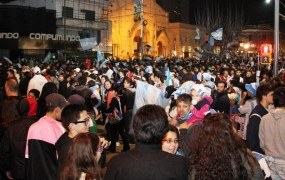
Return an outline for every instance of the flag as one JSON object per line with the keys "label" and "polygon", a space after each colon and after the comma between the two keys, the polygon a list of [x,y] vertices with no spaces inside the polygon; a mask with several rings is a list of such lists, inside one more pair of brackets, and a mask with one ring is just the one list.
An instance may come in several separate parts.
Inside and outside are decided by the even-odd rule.
{"label": "flag", "polygon": [[196,28],[196,31],[197,35],[193,38],[196,40],[200,40],[200,37],[199,28]]}
{"label": "flag", "polygon": [[[136,89],[135,98],[133,109],[133,116],[139,108],[145,105],[150,104],[155,104],[165,108],[169,100],[170,99],[165,98],[165,91],[158,88],[154,86],[144,82],[138,80]],[[130,133],[133,134],[133,119],[131,122],[130,128],[131,126]]]}
{"label": "flag", "polygon": [[159,62],[163,57],[163,55],[161,55],[155,59],[157,60],[155,61]]}
{"label": "flag", "polygon": [[171,72],[169,71],[169,67],[166,72],[166,78],[167,76],[166,81],[166,87],[169,86],[171,78]]}
{"label": "flag", "polygon": [[211,37],[212,35],[215,40],[222,40],[223,28],[220,28],[215,31],[211,33]]}
{"label": "flag", "polygon": [[3,55],[3,59],[10,64],[13,64],[11,60],[8,58],[4,56]]}
{"label": "flag", "polygon": [[148,73],[152,73],[153,71],[153,67],[149,65],[149,66],[146,67],[145,72]]}
{"label": "flag", "polygon": [[80,39],[79,41],[81,46],[84,51],[90,49],[94,48],[97,44],[96,38],[94,37],[92,38],[88,38]]}
{"label": "flag", "polygon": [[108,69],[107,73],[106,71],[106,76],[110,79],[111,79],[114,71],[110,69]]}
{"label": "flag", "polygon": [[49,51],[48,53],[44,59],[42,63],[49,63],[51,59],[51,53]]}
{"label": "flag", "polygon": [[209,45],[212,46],[214,46],[214,39],[211,35],[209,42]]}
{"label": "flag", "polygon": [[99,63],[100,61],[104,60],[104,56],[101,52],[99,46],[97,46],[97,59]]}
{"label": "flag", "polygon": [[171,94],[175,96],[173,97],[177,97],[181,94],[185,93],[190,94],[191,92],[192,86],[196,83],[192,81],[187,81],[183,83],[181,87],[180,87],[175,91]]}

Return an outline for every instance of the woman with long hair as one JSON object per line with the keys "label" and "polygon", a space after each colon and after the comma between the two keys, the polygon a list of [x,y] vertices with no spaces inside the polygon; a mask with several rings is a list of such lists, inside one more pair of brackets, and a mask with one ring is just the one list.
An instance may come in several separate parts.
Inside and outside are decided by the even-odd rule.
{"label": "woman with long hair", "polygon": [[222,113],[215,114],[206,116],[200,132],[199,137],[194,143],[194,147],[191,151],[190,156],[190,179],[201,180],[213,179],[226,180],[230,179],[233,180],[261,179],[265,178],[264,177],[258,164],[252,154],[247,148],[245,144],[242,140],[237,134],[231,124],[227,115]]}
{"label": "woman with long hair", "polygon": [[68,152],[67,157],[64,162],[60,169],[60,173],[59,178],[61,180],[99,180],[103,179],[101,170],[98,164],[102,151],[102,149],[100,145],[100,141],[99,137],[95,134],[91,133],[80,133],[74,138],[71,146]]}

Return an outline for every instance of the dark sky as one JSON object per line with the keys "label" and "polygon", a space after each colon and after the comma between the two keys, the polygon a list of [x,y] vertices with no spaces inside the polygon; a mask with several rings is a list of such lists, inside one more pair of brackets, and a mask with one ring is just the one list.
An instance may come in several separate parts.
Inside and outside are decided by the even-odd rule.
{"label": "dark sky", "polygon": [[[274,24],[274,0],[271,0],[272,2],[268,4],[263,0],[189,0],[190,2],[190,23],[195,23],[195,12],[197,9],[198,3],[199,5],[202,1],[206,1],[210,3],[217,2],[219,1],[223,3],[220,4],[226,4],[222,2],[232,2],[230,1],[240,2],[240,9],[243,8],[245,12],[245,16],[244,21],[246,25],[256,25],[261,23],[264,24],[269,24],[273,26]],[[285,15],[285,9],[280,3],[280,13]],[[281,27],[285,27],[285,21],[280,18],[280,25]]]}

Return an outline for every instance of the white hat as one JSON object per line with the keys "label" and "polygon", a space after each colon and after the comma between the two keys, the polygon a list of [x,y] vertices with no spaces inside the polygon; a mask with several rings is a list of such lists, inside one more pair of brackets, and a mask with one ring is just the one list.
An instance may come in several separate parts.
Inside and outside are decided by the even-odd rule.
{"label": "white hat", "polygon": [[33,71],[35,74],[40,73],[41,73],[41,69],[37,66],[33,68]]}
{"label": "white hat", "polygon": [[88,76],[92,75],[91,74],[91,72],[87,70],[85,70],[84,73],[88,73]]}
{"label": "white hat", "polygon": [[99,73],[97,72],[99,71],[95,70],[91,73],[97,75]]}
{"label": "white hat", "polygon": [[74,69],[78,74],[80,72],[80,68],[76,68]]}
{"label": "white hat", "polygon": [[196,84],[192,86],[191,90],[193,90],[193,89],[197,91],[198,92],[200,96],[202,96],[206,95],[207,91],[203,84]]}

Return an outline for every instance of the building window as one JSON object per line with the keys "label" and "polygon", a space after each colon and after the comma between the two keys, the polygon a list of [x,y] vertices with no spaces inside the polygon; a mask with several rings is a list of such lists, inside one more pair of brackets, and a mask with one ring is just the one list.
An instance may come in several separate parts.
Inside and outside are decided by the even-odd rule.
{"label": "building window", "polygon": [[62,10],[62,17],[71,18],[73,18],[73,8],[69,7],[64,7],[63,5]]}
{"label": "building window", "polygon": [[248,40],[251,41],[252,41],[252,34],[251,34],[248,36]]}
{"label": "building window", "polygon": [[81,12],[85,13],[85,20],[95,21],[95,11],[86,10],[82,9]]}

